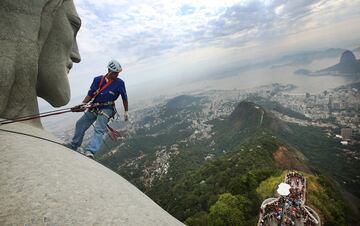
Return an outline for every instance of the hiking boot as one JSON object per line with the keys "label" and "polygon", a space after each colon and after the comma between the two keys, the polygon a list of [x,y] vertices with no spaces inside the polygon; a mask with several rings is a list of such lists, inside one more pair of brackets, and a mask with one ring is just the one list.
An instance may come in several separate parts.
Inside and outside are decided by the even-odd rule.
{"label": "hiking boot", "polygon": [[92,158],[90,159],[94,159],[94,154],[90,151],[85,151],[84,155],[87,157]]}
{"label": "hiking boot", "polygon": [[78,152],[84,155],[85,153],[85,152],[84,148],[81,147],[77,149]]}
{"label": "hiking boot", "polygon": [[74,147],[70,144],[72,143],[66,143],[62,145],[74,151],[75,151],[78,149]]}

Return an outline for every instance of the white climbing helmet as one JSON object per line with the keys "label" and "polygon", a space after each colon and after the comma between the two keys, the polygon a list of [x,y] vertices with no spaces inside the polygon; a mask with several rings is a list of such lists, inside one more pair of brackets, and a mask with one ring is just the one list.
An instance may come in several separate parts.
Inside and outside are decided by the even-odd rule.
{"label": "white climbing helmet", "polygon": [[122,70],[122,68],[119,62],[115,60],[111,60],[108,64],[108,69],[114,72],[121,72]]}

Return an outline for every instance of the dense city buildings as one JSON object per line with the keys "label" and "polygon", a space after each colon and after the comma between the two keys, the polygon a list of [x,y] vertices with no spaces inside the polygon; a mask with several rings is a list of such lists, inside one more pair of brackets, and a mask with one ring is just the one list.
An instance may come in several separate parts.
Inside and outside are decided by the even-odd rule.
{"label": "dense city buildings", "polygon": [[358,89],[358,83],[349,85],[330,90],[324,91],[317,94],[297,94],[280,92],[270,98],[273,100],[278,102],[285,107],[302,114],[307,117],[309,121],[316,123],[320,126],[325,127],[340,128],[344,140],[350,140],[353,134],[359,134],[360,130],[360,116],[359,112],[360,106],[360,93]]}

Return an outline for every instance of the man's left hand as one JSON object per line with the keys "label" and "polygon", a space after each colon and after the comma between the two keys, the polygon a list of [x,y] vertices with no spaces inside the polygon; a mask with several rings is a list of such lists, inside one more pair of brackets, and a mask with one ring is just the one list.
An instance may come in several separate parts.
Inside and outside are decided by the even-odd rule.
{"label": "man's left hand", "polygon": [[127,121],[128,121],[128,113],[129,112],[125,111],[124,116],[124,120]]}
{"label": "man's left hand", "polygon": [[77,105],[71,108],[71,111],[74,112],[81,112],[85,111],[86,107],[85,108],[86,104],[87,103],[83,103],[78,105]]}

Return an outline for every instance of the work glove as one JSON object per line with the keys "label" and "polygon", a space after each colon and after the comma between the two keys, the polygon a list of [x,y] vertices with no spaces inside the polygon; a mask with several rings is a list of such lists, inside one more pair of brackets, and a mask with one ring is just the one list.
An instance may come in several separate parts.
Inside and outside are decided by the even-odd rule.
{"label": "work glove", "polygon": [[127,121],[128,121],[128,113],[129,112],[125,111],[124,116],[124,120]]}
{"label": "work glove", "polygon": [[78,105],[77,105],[71,108],[71,111],[74,112],[81,112],[85,111],[86,107],[85,108],[86,104],[87,103],[83,103]]}

